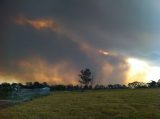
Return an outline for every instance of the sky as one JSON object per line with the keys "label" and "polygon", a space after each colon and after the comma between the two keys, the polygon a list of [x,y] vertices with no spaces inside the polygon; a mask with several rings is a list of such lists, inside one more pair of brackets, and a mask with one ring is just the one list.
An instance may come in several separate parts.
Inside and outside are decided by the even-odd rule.
{"label": "sky", "polygon": [[23,83],[31,81],[47,82],[51,84],[78,84],[78,74],[81,69],[90,68],[93,74],[96,84],[117,84],[115,83],[126,84],[135,81],[146,82],[153,80],[157,81],[160,77],[160,55],[159,51],[160,37],[160,0],[53,0],[29,0],[25,1],[19,0],[1,0],[0,3],[0,76],[0,82],[19,82]]}

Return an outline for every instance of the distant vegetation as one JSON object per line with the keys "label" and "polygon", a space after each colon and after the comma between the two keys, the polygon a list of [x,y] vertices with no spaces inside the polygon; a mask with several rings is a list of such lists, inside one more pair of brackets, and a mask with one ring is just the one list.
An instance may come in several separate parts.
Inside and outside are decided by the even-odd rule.
{"label": "distant vegetation", "polygon": [[4,83],[0,84],[0,99],[4,99],[8,97],[8,96],[12,94],[11,93],[17,89],[17,87],[21,89],[34,89],[38,88],[49,87],[50,89],[50,91],[80,91],[84,90],[85,87],[85,90],[102,90],[119,89],[132,89],[149,88],[160,88],[160,81],[157,82],[153,81],[148,82],[150,83],[138,82],[137,81],[135,82],[129,83],[127,87],[127,85],[115,84],[109,84],[105,86],[106,85],[98,85],[98,84],[93,86],[91,85],[84,85],[86,86],[78,85],[71,85],[73,84],[65,85],[49,85],[45,82],[43,83],[35,82],[31,83],[33,82],[27,82],[26,84],[16,83],[8,84],[10,83]]}
{"label": "distant vegetation", "polygon": [[151,81],[147,83],[141,82],[136,81],[128,84],[129,85],[115,84],[110,84],[106,85],[94,84],[93,86],[93,80],[94,82],[93,76],[91,72],[91,70],[86,68],[86,69],[80,71],[80,74],[78,76],[80,77],[79,81],[80,85],[71,85],[73,84],[65,85],[61,85],[63,84],[57,85],[50,85],[45,82],[42,83],[38,82],[27,82],[26,84],[18,83],[14,83],[10,84],[8,83],[4,83],[0,84],[0,99],[2,99],[6,98],[14,91],[18,89],[34,89],[48,87],[50,88],[50,91],[71,91],[78,90],[82,91],[87,90],[100,90],[117,89],[131,89],[148,88],[160,88],[160,79],[158,82],[154,81]]}

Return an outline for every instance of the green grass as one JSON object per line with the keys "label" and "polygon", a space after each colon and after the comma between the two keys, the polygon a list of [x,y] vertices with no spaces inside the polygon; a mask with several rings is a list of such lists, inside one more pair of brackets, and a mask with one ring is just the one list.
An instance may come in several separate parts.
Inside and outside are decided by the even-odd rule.
{"label": "green grass", "polygon": [[113,90],[97,91],[75,92],[55,92],[48,96],[36,99],[32,101],[26,102],[6,108],[2,110],[0,110],[0,118],[9,119],[160,119],[160,89],[144,89],[130,90],[124,89],[126,90]]}

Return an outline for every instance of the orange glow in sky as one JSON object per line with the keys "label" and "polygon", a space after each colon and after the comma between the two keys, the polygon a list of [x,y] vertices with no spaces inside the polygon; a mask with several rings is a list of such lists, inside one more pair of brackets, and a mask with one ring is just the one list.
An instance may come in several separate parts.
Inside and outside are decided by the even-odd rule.
{"label": "orange glow in sky", "polygon": [[57,31],[58,30],[58,26],[56,22],[54,20],[48,19],[34,19],[34,20],[23,17],[17,17],[15,20],[15,22],[21,25],[29,25],[33,27],[38,30],[40,30],[46,28],[52,29],[53,31]]}

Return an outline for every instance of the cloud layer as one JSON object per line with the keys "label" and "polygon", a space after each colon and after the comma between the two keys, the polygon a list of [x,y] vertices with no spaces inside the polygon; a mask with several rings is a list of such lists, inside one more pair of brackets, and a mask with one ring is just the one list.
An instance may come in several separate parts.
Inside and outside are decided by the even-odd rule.
{"label": "cloud layer", "polygon": [[[2,18],[0,22],[3,25],[0,29],[0,70],[1,80],[8,81],[15,80],[23,82],[28,81],[46,81],[50,83],[58,83],[56,79],[59,79],[59,83],[77,83],[77,75],[81,69],[87,67],[92,69],[95,76],[96,81],[102,83],[128,83],[128,72],[130,67],[127,61],[128,57],[134,57],[146,60],[154,64],[158,65],[159,55],[158,51],[159,49],[159,40],[158,40],[160,28],[159,19],[159,8],[157,0],[149,1],[151,0],[119,0],[98,0],[100,1],[92,0],[83,1],[73,0],[66,1],[60,0],[56,0],[52,1],[48,0],[44,1],[39,0],[31,1],[33,0],[23,1],[16,0],[15,2],[7,1],[1,1],[0,7],[0,11]],[[44,67],[43,71],[41,67]],[[75,81],[72,81],[74,77]]]}

